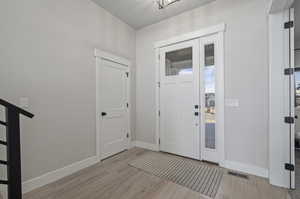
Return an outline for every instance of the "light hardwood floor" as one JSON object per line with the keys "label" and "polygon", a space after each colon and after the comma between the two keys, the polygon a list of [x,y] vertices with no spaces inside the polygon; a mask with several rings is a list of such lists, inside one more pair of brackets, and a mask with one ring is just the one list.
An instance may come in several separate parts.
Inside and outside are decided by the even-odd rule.
{"label": "light hardwood floor", "polygon": [[[24,199],[205,199],[207,197],[179,185],[161,179],[129,166],[127,163],[146,152],[146,150],[138,148],[134,148],[130,150],[117,155],[100,163],[80,171],[70,176],[64,178],[58,181],[40,188],[24,195]],[[290,199],[287,190],[271,186],[266,179],[250,176],[249,180],[236,177],[227,174],[224,168],[224,175],[219,189],[217,194],[216,199]]]}

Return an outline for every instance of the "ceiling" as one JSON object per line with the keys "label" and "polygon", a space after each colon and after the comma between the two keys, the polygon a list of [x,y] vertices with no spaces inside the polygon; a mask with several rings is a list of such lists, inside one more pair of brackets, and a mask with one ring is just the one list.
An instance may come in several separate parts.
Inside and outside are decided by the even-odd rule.
{"label": "ceiling", "polygon": [[203,5],[211,2],[216,0],[181,0],[171,5],[164,9],[159,10],[157,5],[156,0],[93,0],[94,2],[110,12],[134,28],[139,29],[151,24],[153,24],[162,20],[179,14],[183,12]]}

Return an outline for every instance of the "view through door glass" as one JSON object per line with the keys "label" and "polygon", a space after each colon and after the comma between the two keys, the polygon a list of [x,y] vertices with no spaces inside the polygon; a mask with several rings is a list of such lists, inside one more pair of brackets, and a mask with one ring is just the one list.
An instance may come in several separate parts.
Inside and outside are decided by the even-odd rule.
{"label": "view through door glass", "polygon": [[166,76],[182,75],[191,74],[192,74],[192,62],[193,58],[192,51],[192,47],[188,47],[190,48],[186,48],[173,51],[169,52],[166,53],[165,65],[166,69]]}
{"label": "view through door glass", "polygon": [[215,51],[215,45],[213,44],[209,44],[204,46],[205,56],[204,80],[205,94],[205,144],[205,148],[214,149],[216,148],[215,129],[216,118],[215,103],[215,77],[216,73],[215,68],[215,55],[214,57]]}

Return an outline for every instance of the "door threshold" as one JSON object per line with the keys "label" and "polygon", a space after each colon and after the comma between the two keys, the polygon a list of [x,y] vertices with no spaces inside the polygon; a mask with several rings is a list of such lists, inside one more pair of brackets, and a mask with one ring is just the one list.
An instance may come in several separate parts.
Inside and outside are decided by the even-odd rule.
{"label": "door threshold", "polygon": [[205,160],[201,160],[201,162],[202,162],[213,165],[218,166],[220,166],[219,163],[217,163]]}

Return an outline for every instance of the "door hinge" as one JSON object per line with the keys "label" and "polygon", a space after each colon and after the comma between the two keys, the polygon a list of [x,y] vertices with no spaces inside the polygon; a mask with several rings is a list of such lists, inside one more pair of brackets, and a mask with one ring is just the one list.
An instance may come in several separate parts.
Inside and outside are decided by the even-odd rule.
{"label": "door hinge", "polygon": [[160,53],[158,56],[158,60],[160,60]]}
{"label": "door hinge", "polygon": [[285,123],[292,124],[294,123],[294,117],[293,117],[287,116],[289,117],[285,117],[284,120]]}
{"label": "door hinge", "polygon": [[158,116],[160,116],[160,109],[158,112]]}
{"label": "door hinge", "polygon": [[129,76],[129,72],[126,72],[126,76],[128,79]]}
{"label": "door hinge", "polygon": [[160,82],[158,82],[158,86],[160,89]]}
{"label": "door hinge", "polygon": [[293,21],[289,21],[284,23],[284,27],[285,29],[289,29],[294,27],[294,22]]}
{"label": "door hinge", "polygon": [[292,75],[294,73],[294,69],[292,68],[288,68],[284,69],[284,74],[287,75]]}
{"label": "door hinge", "polygon": [[129,108],[129,103],[126,103],[126,107]]}
{"label": "door hinge", "polygon": [[286,163],[285,165],[285,169],[289,171],[294,171],[295,169],[294,165],[289,163]]}
{"label": "door hinge", "polygon": [[158,140],[158,141],[159,146],[161,142],[160,141],[160,137]]}
{"label": "door hinge", "polygon": [[126,136],[126,138],[129,138],[129,133],[127,133]]}

